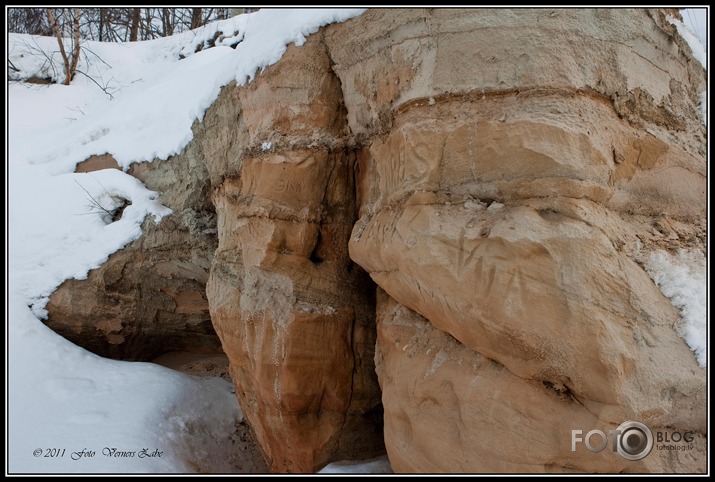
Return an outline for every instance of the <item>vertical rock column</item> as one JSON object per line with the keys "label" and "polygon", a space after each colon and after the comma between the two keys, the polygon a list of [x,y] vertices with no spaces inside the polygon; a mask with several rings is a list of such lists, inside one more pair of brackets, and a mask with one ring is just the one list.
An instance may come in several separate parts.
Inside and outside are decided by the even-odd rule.
{"label": "vertical rock column", "polygon": [[279,64],[269,68],[245,88],[227,87],[207,115],[207,121],[227,110],[221,106],[228,101],[240,110],[237,128],[240,145],[233,158],[222,158],[228,151],[207,150],[207,161],[215,187],[214,198],[218,216],[219,245],[214,258],[207,290],[212,319],[230,361],[231,372],[243,411],[254,430],[272,472],[311,472],[332,460],[345,457],[368,457],[383,451],[380,396],[374,369],[374,289],[366,274],[349,259],[347,244],[357,215],[355,197],[355,156],[344,144],[347,127],[339,80],[332,73],[330,60],[319,37],[314,35],[303,47],[290,47]]}
{"label": "vertical rock column", "polygon": [[[328,29],[325,38],[343,84],[350,128],[367,146],[361,151],[360,212],[350,243],[350,253],[385,293],[378,297],[377,371],[383,392],[386,449],[395,472],[701,472],[706,470],[706,372],[678,334],[680,315],[638,262],[653,249],[684,247],[705,251],[706,187],[705,131],[697,114],[698,95],[704,88],[704,72],[661,10],[561,9],[442,9],[376,10]],[[626,420],[638,420],[660,434],[692,432],[693,444],[676,450],[656,448],[639,461],[628,460],[609,448],[598,453],[571,444],[572,430],[614,430]],[[661,234],[666,224],[674,226],[670,240]]]}

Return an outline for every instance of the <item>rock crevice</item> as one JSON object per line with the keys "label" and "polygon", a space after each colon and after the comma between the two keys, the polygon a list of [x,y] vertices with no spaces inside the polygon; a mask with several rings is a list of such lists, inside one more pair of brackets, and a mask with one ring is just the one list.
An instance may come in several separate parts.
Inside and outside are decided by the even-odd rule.
{"label": "rock crevice", "polygon": [[[354,150],[344,147],[347,128],[340,84],[332,71],[324,45],[315,35],[301,48],[290,48],[281,61],[238,92],[243,121],[247,128],[247,146],[270,143],[271,147],[261,152],[245,151],[237,175],[229,177],[218,171],[211,176],[222,180],[213,193],[219,220],[219,243],[207,288],[213,321],[231,362],[231,371],[242,407],[274,472],[311,472],[337,458],[378,455],[382,451],[380,395],[374,370],[374,287],[365,273],[351,262],[346,248],[356,216]],[[211,108],[207,114],[209,118],[220,108]]]}

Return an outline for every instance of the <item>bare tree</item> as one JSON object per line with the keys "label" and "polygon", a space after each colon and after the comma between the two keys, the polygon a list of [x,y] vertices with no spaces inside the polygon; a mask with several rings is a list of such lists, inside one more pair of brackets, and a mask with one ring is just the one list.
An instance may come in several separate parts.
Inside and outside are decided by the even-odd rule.
{"label": "bare tree", "polygon": [[44,9],[40,8],[8,8],[7,13],[7,23],[8,31],[13,32],[48,36],[52,35],[52,31],[48,23],[47,17]]}
{"label": "bare tree", "polygon": [[162,8],[161,13],[162,27],[163,31],[162,33],[164,37],[173,35],[175,30],[176,22],[176,8]]}
{"label": "bare tree", "polygon": [[141,8],[133,8],[132,11],[131,21],[130,36],[130,41],[137,41],[138,39],[139,26],[141,18]]}
{"label": "bare tree", "polygon": [[107,23],[108,17],[108,8],[99,8],[99,13],[98,39],[100,42],[104,41],[104,32],[107,26],[108,22]]}
{"label": "bare tree", "polygon": [[202,12],[203,8],[192,8],[192,13],[190,29],[194,29],[204,25],[204,22]]}
{"label": "bare tree", "polygon": [[[95,40],[106,42],[149,40],[154,38],[167,36],[197,28],[216,20],[221,20],[240,13],[250,13],[257,8],[195,7],[186,8],[178,7],[86,7],[79,9],[80,21],[80,40]],[[7,27],[9,32],[48,36],[58,36],[75,40],[75,15],[78,9],[74,8],[51,8],[54,21],[49,20],[48,8],[27,8],[13,7],[7,9]],[[72,60],[71,52],[66,52],[70,65]]]}
{"label": "bare tree", "polygon": [[72,11],[72,42],[70,56],[66,52],[63,37],[55,16],[51,8],[46,8],[47,14],[50,25],[57,39],[64,66],[65,76],[64,84],[69,85],[76,72],[80,54],[80,9],[75,7]]}

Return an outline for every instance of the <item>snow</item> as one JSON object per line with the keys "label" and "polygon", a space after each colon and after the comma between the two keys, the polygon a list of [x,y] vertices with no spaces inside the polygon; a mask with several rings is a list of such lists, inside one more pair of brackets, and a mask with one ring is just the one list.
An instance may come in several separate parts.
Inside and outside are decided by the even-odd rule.
{"label": "snow", "polygon": [[[231,443],[221,446],[220,441],[228,441],[241,415],[231,385],[221,378],[201,379],[181,374],[154,364],[121,362],[103,359],[75,346],[40,323],[18,296],[11,296],[9,308],[8,346],[9,352],[8,431],[10,435],[8,469],[10,473],[77,472],[189,472],[193,469],[187,462],[194,458],[220,471],[231,469],[224,464],[231,454]],[[137,456],[130,458],[110,458],[100,453],[105,447],[137,452]],[[43,455],[51,448],[65,449],[64,457],[35,457],[34,452],[39,449]],[[163,451],[161,458],[138,457],[142,449]],[[72,460],[72,454],[83,450],[95,452],[95,456]]]}
{"label": "snow", "polygon": [[[62,122],[46,134],[47,142],[35,143],[36,133],[32,131],[13,140],[20,143],[29,163],[36,164],[51,163],[53,173],[66,172],[87,157],[111,152],[121,167],[126,168],[132,163],[168,157],[180,153],[192,138],[191,126],[217,98],[221,87],[235,80],[239,86],[254,78],[258,72],[280,60],[289,43],[302,45],[307,34],[314,33],[322,25],[351,18],[362,13],[364,9],[262,9],[252,14],[239,16],[174,36],[147,42],[117,43],[85,42],[85,48],[94,53],[82,55],[79,69],[98,81],[111,95],[106,94],[86,77],[79,75],[73,81],[82,86],[91,86],[101,94],[82,108],[84,115],[75,116],[74,122]],[[9,39],[9,57],[16,67],[34,72],[38,62],[27,61],[29,47],[47,49],[47,57],[53,57],[52,49],[57,50],[56,44],[44,39],[36,43],[27,35],[11,35]],[[225,32],[241,32],[238,38],[242,39],[235,49],[222,45],[191,54],[196,45],[211,39],[217,30]],[[233,44],[232,36],[226,43]],[[30,74],[16,75],[24,78]]]}
{"label": "snow", "polygon": [[496,202],[492,202],[487,209],[489,211],[494,211],[499,210],[505,207],[506,206],[502,203]]}
{"label": "snow", "polygon": [[475,201],[471,199],[465,201],[464,206],[465,209],[467,209],[482,210],[486,208],[487,204],[480,201]]}
{"label": "snow", "polygon": [[677,328],[679,334],[693,351],[700,366],[705,367],[707,363],[707,263],[701,251],[691,250],[681,250],[675,255],[662,250],[658,250],[651,253],[646,262],[646,268],[648,273],[661,290],[681,312],[682,322]]}
{"label": "snow", "polygon": [[389,474],[393,473],[392,469],[387,456],[376,457],[376,458],[359,461],[343,461],[331,463],[319,471],[319,473],[328,474]]}
{"label": "snow", "polygon": [[[229,439],[242,417],[231,384],[221,379],[205,379],[189,376],[152,364],[111,361],[92,355],[49,330],[40,320],[49,295],[65,278],[85,279],[89,270],[102,264],[109,255],[141,235],[142,222],[157,222],[171,211],[159,203],[158,196],[128,174],[113,169],[75,175],[74,166],[93,154],[111,153],[125,171],[132,163],[166,158],[182,151],[192,138],[191,126],[217,97],[221,87],[231,82],[246,83],[281,57],[289,43],[303,44],[305,37],[327,23],[346,20],[364,11],[353,9],[264,9],[169,38],[128,44],[85,42],[78,73],[70,86],[10,82],[7,89],[8,315],[7,319],[9,456],[7,470],[12,473],[119,472],[195,472],[197,461],[219,473],[231,470],[226,461],[234,448]],[[61,81],[56,39],[12,34],[8,36],[8,58],[20,72],[9,72],[9,78],[49,77]],[[111,211],[127,200],[131,202],[116,221],[97,205]],[[132,452],[134,457],[106,457],[101,451]],[[62,457],[45,457],[46,449],[65,449]],[[207,48],[218,30],[217,47]],[[144,448],[144,455],[162,452],[161,457],[140,457]]]}
{"label": "snow", "polygon": [[681,15],[683,19],[683,22],[689,31],[693,33],[698,39],[700,43],[705,49],[707,51],[708,42],[707,41],[707,22],[708,12],[706,8],[686,8],[681,10]]}
{"label": "snow", "polygon": [[[705,38],[700,38],[690,29],[695,27],[696,23],[691,23],[692,27],[688,27],[680,20],[669,16],[668,21],[677,28],[678,32],[686,41],[692,50],[693,58],[700,62],[703,68],[707,69],[707,54],[704,45],[708,44]],[[684,19],[690,18],[686,12],[682,12]],[[695,18],[701,18],[700,12],[695,12]],[[690,9],[698,11],[703,9]]]}

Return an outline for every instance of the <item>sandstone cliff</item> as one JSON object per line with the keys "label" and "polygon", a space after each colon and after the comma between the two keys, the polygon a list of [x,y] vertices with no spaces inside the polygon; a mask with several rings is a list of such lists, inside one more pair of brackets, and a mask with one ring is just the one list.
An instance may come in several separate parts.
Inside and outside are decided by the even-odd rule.
{"label": "sandstone cliff", "polygon": [[[323,28],[245,87],[227,86],[196,128],[194,142],[178,158],[135,168],[135,173],[176,213],[82,282],[69,281],[52,297],[50,323],[84,335],[94,330],[73,313],[106,312],[107,326],[95,337],[117,353],[133,353],[130,332],[196,333],[210,345],[206,308],[227,355],[241,405],[272,471],[306,472],[339,458],[369,457],[382,451],[384,406],[384,445],[397,472],[644,472],[697,472],[705,470],[706,374],[675,330],[680,315],[647,275],[639,261],[648,248],[705,247],[706,133],[697,114],[698,95],[705,87],[705,73],[661,10],[550,9],[374,9],[350,21]],[[655,430],[695,432],[692,451],[657,451],[632,463],[609,451],[571,450],[571,429],[613,429],[626,420],[640,420]],[[121,325],[127,314],[136,322]],[[153,300],[139,307],[138,298]]]}

